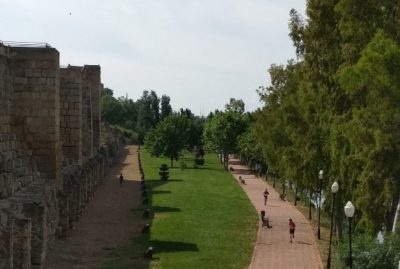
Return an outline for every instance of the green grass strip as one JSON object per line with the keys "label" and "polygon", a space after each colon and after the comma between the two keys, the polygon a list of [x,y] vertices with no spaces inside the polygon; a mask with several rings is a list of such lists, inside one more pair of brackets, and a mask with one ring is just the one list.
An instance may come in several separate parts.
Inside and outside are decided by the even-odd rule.
{"label": "green grass strip", "polygon": [[[158,261],[154,263],[152,268],[178,269],[197,268],[245,268],[250,262],[257,231],[257,213],[240,187],[230,174],[226,172],[214,154],[210,154],[205,157],[206,161],[204,167],[193,169],[194,159],[185,159],[187,169],[170,168],[170,180],[165,184],[157,184],[153,188],[153,206],[155,213],[152,230],[150,238],[153,243]],[[146,177],[160,183],[158,174],[160,165],[164,163],[170,164],[167,159],[155,159],[144,153],[142,157]]]}
{"label": "green grass strip", "polygon": [[[205,164],[197,169],[193,168],[194,160],[189,154],[184,159],[186,169],[178,168],[182,163],[175,163],[176,167],[170,169],[170,178],[167,182],[159,180],[159,168],[162,163],[170,164],[169,160],[164,158],[152,158],[142,147],[141,152],[143,166],[146,177],[146,183],[151,189],[151,207],[155,214],[152,224],[150,235],[144,235],[133,240],[132,247],[124,255],[122,251],[118,254],[114,253],[114,258],[119,255],[141,256],[145,248],[150,245],[154,247],[154,260],[149,263],[138,261],[136,268],[181,269],[228,269],[245,269],[250,264],[258,227],[258,214],[235,179],[221,165],[215,154],[206,154],[205,159]],[[123,268],[112,262],[107,268]]]}

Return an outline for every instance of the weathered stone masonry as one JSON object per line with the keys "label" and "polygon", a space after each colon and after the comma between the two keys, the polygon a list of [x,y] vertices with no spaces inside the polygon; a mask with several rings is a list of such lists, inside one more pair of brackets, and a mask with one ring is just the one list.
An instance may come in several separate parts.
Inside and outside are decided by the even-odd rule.
{"label": "weathered stone masonry", "polygon": [[82,211],[93,196],[95,188],[104,178],[105,169],[109,164],[112,157],[116,157],[124,142],[121,135],[116,130],[100,123],[100,90],[102,86],[100,78],[100,67],[96,65],[59,67],[59,51],[48,46],[32,48],[7,46],[0,42],[0,268],[43,268],[47,253],[56,238],[65,239],[68,235],[68,230],[73,228]]}

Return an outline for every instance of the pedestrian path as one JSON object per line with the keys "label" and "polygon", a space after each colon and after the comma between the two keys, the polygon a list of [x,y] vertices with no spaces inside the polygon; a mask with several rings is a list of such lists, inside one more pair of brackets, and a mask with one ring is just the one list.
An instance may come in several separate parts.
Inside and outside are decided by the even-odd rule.
{"label": "pedestrian path", "polygon": [[[140,176],[138,166],[138,161],[137,146],[130,145],[125,147],[119,159],[114,166],[110,168],[103,183],[97,187],[93,200],[88,204],[84,213],[77,223],[74,230],[70,230],[66,241],[57,241],[49,253],[47,260],[46,269],[91,269],[100,268],[106,257],[112,250],[128,246],[132,237],[141,234],[141,229],[145,222],[140,216],[140,212],[131,211],[132,209],[141,206],[141,199]],[[122,185],[120,185],[119,176],[122,172],[124,179]],[[134,261],[129,260],[123,263],[127,264],[127,268],[136,268],[128,265]]]}
{"label": "pedestrian path", "polygon": [[[273,228],[262,227],[260,220],[257,240],[249,269],[323,269],[322,263],[313,232],[307,220],[293,205],[288,202],[281,200],[278,193],[262,179],[256,177],[246,166],[239,164],[238,159],[230,159],[229,164],[232,173],[242,187],[259,214],[261,210],[265,210]],[[291,244],[288,224],[291,217],[296,225],[295,239]],[[269,193],[268,201],[265,207],[263,193],[266,187]],[[239,175],[245,180],[246,184],[242,184],[239,180]]]}

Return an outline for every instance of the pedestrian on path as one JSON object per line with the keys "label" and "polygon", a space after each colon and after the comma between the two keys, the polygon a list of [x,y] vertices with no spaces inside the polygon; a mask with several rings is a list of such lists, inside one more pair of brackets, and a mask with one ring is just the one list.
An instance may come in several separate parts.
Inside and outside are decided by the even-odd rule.
{"label": "pedestrian on path", "polygon": [[119,177],[120,185],[121,186],[122,186],[124,178],[122,174],[122,172]]}
{"label": "pedestrian on path", "polygon": [[269,219],[266,215],[265,209],[264,211],[263,209],[261,212],[261,216],[262,226],[266,226],[268,228],[272,228],[272,225],[271,227],[269,223]]}
{"label": "pedestrian on path", "polygon": [[289,219],[289,227],[290,237],[290,241],[292,244],[292,238],[294,241],[295,235],[295,229],[296,225],[295,224],[292,220],[293,219]]}
{"label": "pedestrian on path", "polygon": [[264,193],[263,191],[264,201],[264,205],[266,205],[269,193],[266,187]]}

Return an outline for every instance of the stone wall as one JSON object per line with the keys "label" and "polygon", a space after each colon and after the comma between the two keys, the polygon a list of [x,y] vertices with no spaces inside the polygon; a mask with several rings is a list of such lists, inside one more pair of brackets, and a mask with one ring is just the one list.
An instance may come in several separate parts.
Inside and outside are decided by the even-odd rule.
{"label": "stone wall", "polygon": [[13,81],[13,92],[12,113],[14,129],[21,138],[20,139],[25,141],[32,152],[39,170],[60,185],[61,154],[60,145],[60,105],[59,70],[59,55],[58,51],[52,48],[18,48],[10,47],[10,54],[11,58],[10,67],[11,74]]}
{"label": "stone wall", "polygon": [[62,151],[65,159],[71,162],[81,163],[82,159],[82,84],[82,68],[75,66],[69,66],[66,68],[60,68],[60,115],[61,119],[60,124],[61,129]]}
{"label": "stone wall", "polygon": [[[100,97],[101,83],[99,66],[90,66],[59,68],[59,52],[55,49],[47,46],[38,48],[10,47],[0,43],[0,268],[43,268],[47,253],[56,238],[66,239],[69,229],[73,228],[87,204],[93,196],[96,186],[102,182],[104,175],[112,157],[116,157],[124,144],[124,140],[118,131],[109,127],[104,127],[106,132],[112,132],[112,135],[103,134],[100,119]],[[101,140],[102,136],[114,138]]]}
{"label": "stone wall", "polygon": [[99,143],[100,139],[100,92],[101,88],[100,77],[100,66],[94,65],[85,65],[82,70],[82,80],[83,78],[82,87],[82,114],[83,118],[82,123],[82,131],[84,132],[83,139],[83,159],[87,160],[93,157],[97,152],[100,145]]}

